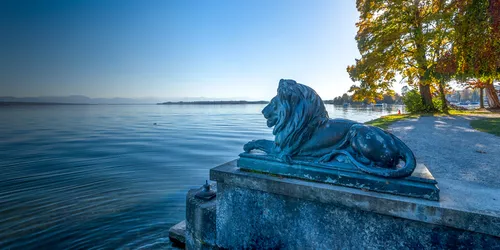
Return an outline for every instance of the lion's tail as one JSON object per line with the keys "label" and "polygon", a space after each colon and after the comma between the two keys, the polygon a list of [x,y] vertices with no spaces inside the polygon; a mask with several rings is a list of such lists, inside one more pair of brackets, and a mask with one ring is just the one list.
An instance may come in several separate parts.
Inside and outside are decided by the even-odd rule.
{"label": "lion's tail", "polygon": [[379,176],[390,178],[401,178],[405,177],[410,176],[416,167],[416,160],[414,155],[407,145],[403,143],[400,139],[395,136],[390,134],[395,141],[398,146],[400,150],[400,157],[405,161],[405,166],[399,169],[391,169],[376,167],[372,165],[367,165],[360,162],[348,152],[344,150],[338,150],[337,153],[346,155],[350,160],[356,167],[364,172],[374,175]]}

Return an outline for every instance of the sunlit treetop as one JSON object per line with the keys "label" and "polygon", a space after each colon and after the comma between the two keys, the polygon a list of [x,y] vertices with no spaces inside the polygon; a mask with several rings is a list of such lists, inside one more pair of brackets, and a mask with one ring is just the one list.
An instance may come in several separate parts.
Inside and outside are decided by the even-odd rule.
{"label": "sunlit treetop", "polygon": [[383,94],[390,93],[397,74],[401,76],[409,85],[418,86],[429,85],[433,70],[441,54],[452,48],[448,34],[452,31],[451,20],[453,12],[453,2],[432,0],[402,0],[390,1],[368,0],[357,0],[357,7],[361,17],[357,24],[358,30],[356,37],[358,48],[362,57],[356,60],[356,64],[346,68],[352,80],[358,83],[350,88],[357,100],[365,97],[371,100],[375,97]]}

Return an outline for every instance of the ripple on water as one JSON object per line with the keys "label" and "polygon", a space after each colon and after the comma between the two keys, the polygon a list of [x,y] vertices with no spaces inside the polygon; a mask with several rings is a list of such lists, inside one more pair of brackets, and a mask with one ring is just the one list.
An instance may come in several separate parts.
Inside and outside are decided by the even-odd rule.
{"label": "ripple on water", "polygon": [[[106,105],[105,106],[22,106],[0,107],[0,210],[0,248],[15,249],[44,248],[75,248],[98,249],[105,248],[128,249],[144,249],[169,248],[168,228],[184,218],[186,190],[198,187],[207,179],[210,168],[236,158],[242,150],[242,145],[253,138],[272,139],[271,129],[267,128],[260,112],[264,105],[165,106],[157,105]],[[362,110],[337,108],[326,105],[331,117],[349,118],[363,122],[397,110]]]}

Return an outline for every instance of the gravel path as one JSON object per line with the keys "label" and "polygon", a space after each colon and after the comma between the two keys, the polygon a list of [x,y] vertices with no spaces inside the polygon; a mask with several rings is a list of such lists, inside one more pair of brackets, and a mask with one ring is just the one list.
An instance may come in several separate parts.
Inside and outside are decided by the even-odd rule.
{"label": "gravel path", "polygon": [[470,121],[481,118],[481,116],[463,116],[423,117],[396,122],[390,126],[389,130],[404,141],[413,151],[418,162],[424,163],[438,181],[442,178],[456,180],[471,182],[496,188],[500,188],[500,138],[491,134],[480,132],[474,129],[469,125]]}

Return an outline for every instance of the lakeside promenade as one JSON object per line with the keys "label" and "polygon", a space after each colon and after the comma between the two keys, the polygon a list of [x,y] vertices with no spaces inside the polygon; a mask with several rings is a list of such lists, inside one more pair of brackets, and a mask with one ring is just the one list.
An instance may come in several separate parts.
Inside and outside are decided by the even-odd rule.
{"label": "lakeside promenade", "polygon": [[475,184],[487,186],[493,188],[500,188],[500,179],[498,179],[498,173],[500,170],[500,137],[473,129],[469,124],[473,120],[484,118],[500,117],[500,114],[487,114],[483,115],[449,116],[423,116],[416,118],[410,118],[396,122],[389,126],[389,131],[400,138],[414,151],[418,162],[424,163],[429,169],[437,180],[449,179],[455,181],[463,181]]}

